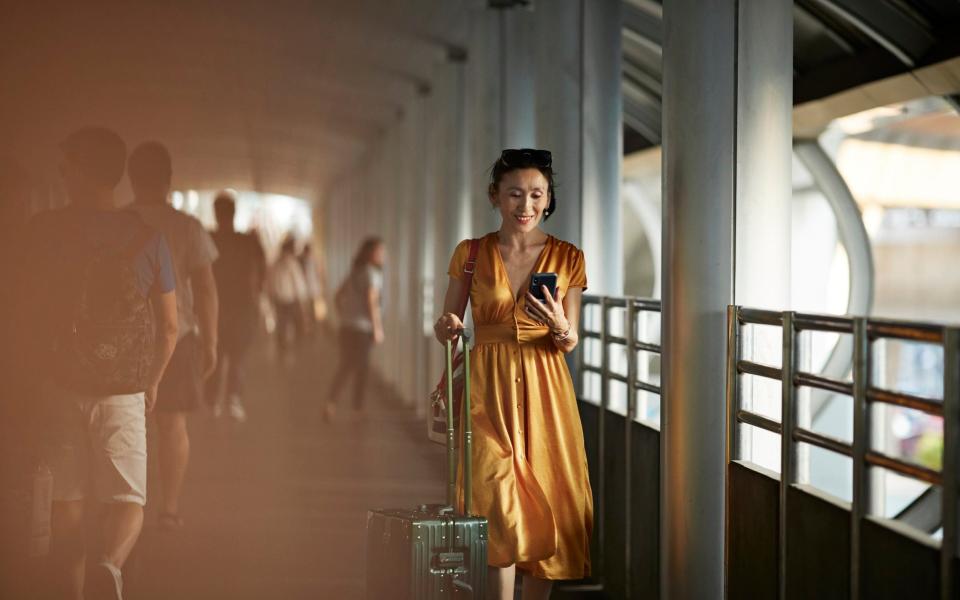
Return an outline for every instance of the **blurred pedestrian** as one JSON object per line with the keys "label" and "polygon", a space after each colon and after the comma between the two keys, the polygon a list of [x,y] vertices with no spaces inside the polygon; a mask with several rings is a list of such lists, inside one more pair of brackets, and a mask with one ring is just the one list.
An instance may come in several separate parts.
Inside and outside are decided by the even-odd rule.
{"label": "blurred pedestrian", "polygon": [[306,243],[298,256],[299,261],[304,274],[307,292],[307,299],[304,313],[306,320],[305,330],[310,334],[314,333],[318,326],[325,319],[326,308],[323,303],[323,295],[322,276],[319,263],[310,243]]}
{"label": "blurred pedestrian", "polygon": [[214,200],[214,209],[218,227],[212,236],[220,256],[213,266],[219,302],[218,353],[216,370],[207,382],[207,401],[212,405],[214,416],[220,416],[225,405],[230,417],[239,422],[246,421],[246,411],[242,400],[245,360],[249,349],[253,342],[260,323],[260,298],[263,292],[266,272],[265,254],[257,236],[235,230],[236,200],[230,191],[221,191]]}
{"label": "blurred pedestrian", "polygon": [[305,324],[305,308],[308,297],[307,282],[296,252],[294,239],[288,236],[282,244],[279,256],[271,268],[269,276],[269,290],[276,316],[275,331],[278,353],[281,359],[289,358],[291,347],[303,339]]}
{"label": "blurred pedestrian", "polygon": [[[53,475],[52,537],[50,563],[58,598],[82,598],[107,598],[122,598],[121,570],[141,533],[147,481],[145,413],[153,408],[164,370],[177,342],[178,326],[174,270],[164,236],[146,225],[134,211],[116,209],[114,189],[124,174],[127,147],[116,133],[102,128],[84,128],[63,140],[61,170],[70,206],[38,215],[29,226],[25,251],[24,320],[30,345],[22,349],[32,356],[32,375],[41,381],[46,412],[43,421],[48,437],[44,453]],[[103,550],[86,583],[85,499],[98,500],[106,511],[99,530]]]}
{"label": "blurred pedestrian", "polygon": [[339,365],[331,383],[323,410],[324,420],[329,422],[334,418],[339,395],[348,379],[353,378],[353,407],[356,414],[361,414],[365,406],[366,384],[369,378],[370,353],[374,345],[384,342],[382,311],[383,268],[385,261],[385,245],[380,237],[370,237],[361,244],[354,258],[350,272],[341,284],[336,294],[335,302],[340,318],[339,345],[340,350]]}
{"label": "blurred pedestrian", "polygon": [[171,252],[176,282],[179,329],[177,345],[160,385],[155,415],[159,431],[158,440],[161,495],[160,527],[166,529],[176,529],[183,525],[179,504],[181,489],[189,461],[190,447],[187,425],[187,415],[199,406],[204,380],[212,374],[217,360],[217,292],[212,266],[218,255],[213,240],[197,219],[175,209],[168,203],[172,174],[172,162],[168,150],[158,142],[146,142],[137,147],[129,157],[128,174],[135,196],[133,208],[147,224],[164,234]]}

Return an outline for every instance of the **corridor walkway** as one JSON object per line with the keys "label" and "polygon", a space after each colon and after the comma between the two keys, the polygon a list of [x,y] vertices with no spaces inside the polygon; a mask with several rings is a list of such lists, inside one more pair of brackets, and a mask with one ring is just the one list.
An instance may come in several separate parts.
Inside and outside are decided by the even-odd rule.
{"label": "corridor walkway", "polygon": [[295,365],[283,366],[273,360],[266,339],[250,362],[247,423],[239,425],[200,411],[191,422],[192,461],[183,499],[184,529],[171,534],[156,527],[157,489],[151,489],[146,526],[128,575],[128,597],[140,599],[355,599],[364,598],[364,540],[366,509],[379,506],[404,506],[443,501],[443,449],[425,441],[424,425],[379,386],[371,385],[371,399],[376,396],[365,422],[354,421],[342,410],[336,423],[327,426],[319,420],[318,402],[335,365],[333,344],[311,341]]}

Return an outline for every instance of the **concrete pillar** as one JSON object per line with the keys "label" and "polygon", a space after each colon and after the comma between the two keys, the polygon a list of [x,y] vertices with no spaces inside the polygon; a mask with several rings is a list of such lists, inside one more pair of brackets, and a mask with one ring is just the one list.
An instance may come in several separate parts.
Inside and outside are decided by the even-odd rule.
{"label": "concrete pillar", "polygon": [[792,1],[740,2],[736,0],[673,0],[664,4],[663,184],[664,188],[663,311],[663,394],[661,474],[662,597],[673,599],[722,598],[724,593],[725,385],[725,309],[732,301],[782,309],[789,301],[792,54]]}

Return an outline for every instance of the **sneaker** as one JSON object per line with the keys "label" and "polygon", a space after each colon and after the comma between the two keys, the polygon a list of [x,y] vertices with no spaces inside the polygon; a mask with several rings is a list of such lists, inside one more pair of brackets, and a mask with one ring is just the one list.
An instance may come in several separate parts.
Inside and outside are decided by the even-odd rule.
{"label": "sneaker", "polygon": [[247,416],[244,408],[238,396],[232,396],[229,401],[229,413],[232,418],[239,423],[245,422]]}
{"label": "sneaker", "polygon": [[84,596],[90,600],[122,600],[122,578],[121,571],[115,566],[107,562],[103,562],[95,567],[87,584],[88,593]]}

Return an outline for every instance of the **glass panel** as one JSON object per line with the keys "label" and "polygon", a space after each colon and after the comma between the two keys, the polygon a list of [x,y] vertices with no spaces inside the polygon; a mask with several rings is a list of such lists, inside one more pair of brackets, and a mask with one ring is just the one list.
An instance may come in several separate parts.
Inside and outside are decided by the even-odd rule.
{"label": "glass panel", "polygon": [[852,502],[852,459],[846,456],[808,444],[798,443],[798,449],[802,457],[805,455],[809,457],[809,469],[804,477],[799,478],[801,482],[809,484],[841,500],[848,502]]}
{"label": "glass panel", "polygon": [[745,453],[745,459],[772,471],[780,473],[780,436],[772,432],[748,425],[741,425],[741,440]]}

